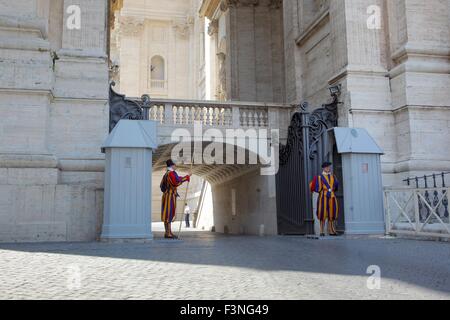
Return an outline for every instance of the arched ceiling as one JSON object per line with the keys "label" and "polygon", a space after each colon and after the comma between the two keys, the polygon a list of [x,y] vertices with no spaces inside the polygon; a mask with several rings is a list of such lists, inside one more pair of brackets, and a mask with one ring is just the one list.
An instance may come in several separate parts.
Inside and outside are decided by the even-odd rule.
{"label": "arched ceiling", "polygon": [[[192,173],[205,179],[212,184],[219,184],[253,171],[259,170],[262,166],[261,164],[195,164],[192,167]],[[182,173],[187,173],[191,168],[190,159],[184,158],[187,161],[179,160],[176,156],[172,156],[172,152],[174,148],[175,144],[168,144],[157,147],[159,148],[153,151],[153,171],[162,170],[166,167],[165,161],[172,158],[177,164],[178,170]],[[235,160],[237,155],[238,151],[244,151],[235,147],[234,152]],[[249,150],[246,153],[246,159],[245,163],[249,163]],[[205,148],[207,144],[204,144],[203,149]],[[225,155],[225,144],[224,146],[224,153]],[[183,155],[181,153],[181,157],[183,160]],[[225,158],[223,163],[226,163]]]}

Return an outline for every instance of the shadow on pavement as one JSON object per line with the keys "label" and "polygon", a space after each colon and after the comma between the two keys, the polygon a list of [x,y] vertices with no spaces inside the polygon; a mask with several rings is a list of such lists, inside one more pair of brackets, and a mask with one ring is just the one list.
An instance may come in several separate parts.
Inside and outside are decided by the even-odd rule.
{"label": "shadow on pavement", "polygon": [[189,264],[196,265],[211,265],[244,268],[271,271],[292,271],[325,274],[332,274],[368,277],[367,270],[369,266],[375,265],[381,268],[383,278],[390,278],[410,284],[443,292],[450,293],[450,244],[443,243],[396,239],[366,238],[351,239],[341,238],[329,240],[310,240],[303,237],[275,237],[227,236],[215,233],[190,231],[182,233],[181,241],[164,240],[162,232],[155,232],[155,240],[149,243],[44,243],[22,244],[0,244],[0,257],[3,250],[29,252],[114,258]]}

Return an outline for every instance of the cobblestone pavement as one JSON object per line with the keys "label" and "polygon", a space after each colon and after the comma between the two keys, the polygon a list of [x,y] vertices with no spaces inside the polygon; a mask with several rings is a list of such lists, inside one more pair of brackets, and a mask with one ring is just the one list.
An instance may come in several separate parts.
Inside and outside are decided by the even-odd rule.
{"label": "cobblestone pavement", "polygon": [[[450,299],[450,243],[424,242],[407,240],[374,238],[310,240],[302,237],[263,237],[226,236],[208,233],[190,233],[185,235],[183,241],[157,240],[147,244],[139,243],[114,244],[102,243],[23,244],[0,244],[0,299],[348,299]],[[381,288],[377,290],[368,290],[367,283],[369,276],[366,272],[370,265],[378,265],[381,269]]]}

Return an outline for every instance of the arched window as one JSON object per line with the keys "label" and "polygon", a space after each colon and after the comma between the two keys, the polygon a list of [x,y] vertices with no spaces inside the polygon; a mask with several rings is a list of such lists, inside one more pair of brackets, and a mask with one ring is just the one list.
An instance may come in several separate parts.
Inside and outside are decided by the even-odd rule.
{"label": "arched window", "polygon": [[165,62],[164,58],[158,55],[157,56],[153,56],[151,60],[151,80],[155,80],[164,81],[165,79]]}

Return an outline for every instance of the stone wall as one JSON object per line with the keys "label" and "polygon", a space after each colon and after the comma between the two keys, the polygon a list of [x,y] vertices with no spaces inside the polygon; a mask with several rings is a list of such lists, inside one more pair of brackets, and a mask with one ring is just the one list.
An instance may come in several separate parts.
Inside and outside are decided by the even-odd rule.
{"label": "stone wall", "polygon": [[259,170],[257,170],[242,176],[225,183],[212,186],[213,205],[214,217],[214,224],[216,232],[234,234],[263,235],[277,235],[276,193],[275,180],[275,176],[261,176]]}
{"label": "stone wall", "polygon": [[11,184],[0,183],[0,242],[27,242],[70,241],[96,241],[100,233],[103,214],[103,190],[81,186],[61,185],[50,184],[46,185],[18,185],[13,180]]}
{"label": "stone wall", "polygon": [[[160,0],[153,0],[144,2],[136,0],[127,0],[115,13],[115,20],[111,31],[111,59],[118,68],[118,73],[115,77],[120,92],[128,96],[137,97],[147,93],[156,98],[187,99],[202,99],[205,93],[204,83],[204,45],[201,41],[204,33],[203,20],[199,18],[198,13],[199,0],[178,0],[167,2],[163,7]],[[161,65],[153,65],[152,58],[157,57],[162,61]],[[155,78],[155,73],[159,73],[157,79],[152,79],[152,73]]]}
{"label": "stone wall", "polygon": [[450,169],[448,150],[442,146],[448,141],[450,114],[450,13],[448,0],[417,1],[353,0],[349,1],[339,0],[325,1],[305,0],[284,1],[284,25],[286,72],[286,101],[294,103],[307,100],[314,106],[319,106],[328,99],[327,86],[342,84],[342,93],[340,99],[343,103],[339,108],[339,125],[366,128],[385,152],[382,160],[384,185],[403,185],[402,179],[410,175],[446,171]]}
{"label": "stone wall", "polygon": [[[101,219],[104,157],[100,150],[100,146],[107,134],[108,114],[107,102],[108,88],[108,67],[106,51],[107,17],[107,1],[32,0],[6,1],[1,0],[0,5],[0,109],[2,116],[0,128],[0,241],[92,241],[97,236]],[[80,30],[66,27],[72,12],[67,10],[73,4],[80,8]]]}
{"label": "stone wall", "polygon": [[[281,1],[267,0],[240,0],[236,1],[204,1],[201,12],[211,20],[209,31],[212,41],[212,52],[215,56],[212,69],[213,85],[216,92],[216,97],[220,100],[270,102],[284,102],[285,91],[284,82],[283,22]],[[208,3],[215,3],[217,8],[207,11]]]}

